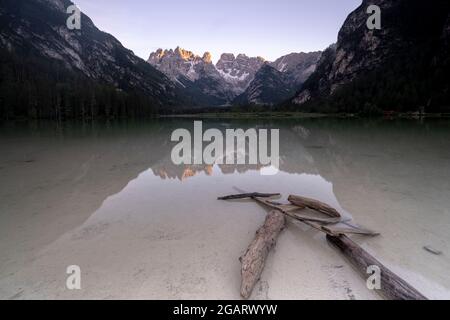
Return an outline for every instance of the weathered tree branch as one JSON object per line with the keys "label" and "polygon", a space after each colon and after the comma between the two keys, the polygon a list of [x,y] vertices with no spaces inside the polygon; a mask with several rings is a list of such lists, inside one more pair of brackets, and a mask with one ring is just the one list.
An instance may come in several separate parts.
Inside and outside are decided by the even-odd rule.
{"label": "weathered tree branch", "polygon": [[245,193],[241,194],[238,194],[221,197],[218,198],[218,200],[236,200],[240,199],[253,198],[257,197],[262,198],[278,197],[281,195],[278,193],[272,193],[274,194],[266,193]]}

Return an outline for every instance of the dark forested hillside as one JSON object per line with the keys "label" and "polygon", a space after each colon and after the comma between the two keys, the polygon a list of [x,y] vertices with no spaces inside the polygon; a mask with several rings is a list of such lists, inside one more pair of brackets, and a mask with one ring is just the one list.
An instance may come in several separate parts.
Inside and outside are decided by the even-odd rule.
{"label": "dark forested hillside", "polygon": [[107,84],[103,84],[88,78],[80,73],[69,70],[59,61],[50,61],[30,55],[18,54],[1,48],[0,53],[0,118],[7,119],[18,118],[49,118],[56,119],[79,118],[88,119],[102,117],[115,117],[149,116],[158,112],[160,104],[139,90],[124,91]]}
{"label": "dark forested hillside", "polygon": [[112,36],[97,29],[89,17],[82,15],[80,30],[69,30],[66,25],[68,15],[65,9],[73,3],[67,0],[35,0],[31,1],[1,0],[0,5],[0,42],[1,46],[0,87],[0,118],[27,117],[63,118],[72,117],[111,117],[152,114],[160,108],[183,104],[183,99],[177,87],[163,74],[122,46],[120,42]]}

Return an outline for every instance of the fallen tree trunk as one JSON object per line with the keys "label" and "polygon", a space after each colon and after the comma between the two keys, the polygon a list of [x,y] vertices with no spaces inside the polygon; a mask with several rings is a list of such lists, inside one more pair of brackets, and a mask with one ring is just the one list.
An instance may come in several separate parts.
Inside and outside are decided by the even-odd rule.
{"label": "fallen tree trunk", "polygon": [[240,259],[242,264],[241,273],[242,277],[241,292],[241,296],[246,299],[250,298],[251,294],[263,271],[266,259],[271,249],[275,246],[278,236],[285,226],[286,221],[284,214],[275,210],[270,212],[266,218],[264,225],[257,231],[255,238],[248,248],[245,254]]}
{"label": "fallen tree trunk", "polygon": [[351,239],[344,235],[338,237],[327,235],[327,240],[339,248],[342,252],[358,270],[364,276],[368,276],[367,271],[370,266],[377,266],[381,272],[381,284],[380,293],[387,298],[391,300],[427,300],[427,298],[425,297],[405,281],[391,271],[357,244],[352,241]]}

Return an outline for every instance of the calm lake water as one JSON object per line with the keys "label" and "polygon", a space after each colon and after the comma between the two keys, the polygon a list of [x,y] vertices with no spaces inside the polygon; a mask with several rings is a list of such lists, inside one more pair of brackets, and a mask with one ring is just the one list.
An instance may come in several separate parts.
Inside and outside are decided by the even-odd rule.
{"label": "calm lake water", "polygon": [[[204,126],[218,128],[280,128],[280,172],[273,176],[261,176],[258,166],[175,166],[171,160],[171,133],[178,128],[192,129],[194,119],[164,119],[144,122],[80,123],[25,122],[0,124],[0,299],[53,298],[63,299],[84,298],[108,299],[117,298],[158,299],[239,299],[240,265],[238,258],[245,250],[265,218],[266,210],[253,202],[221,202],[216,200],[218,196],[236,193],[236,188],[253,191],[303,195],[324,201],[361,224],[382,233],[378,238],[354,238],[368,251],[430,298],[450,298],[450,120],[396,120],[326,119],[288,120],[204,120]],[[253,299],[378,299],[377,295],[367,289],[364,281],[339,253],[317,232],[291,221],[269,259]],[[79,265],[82,273],[82,290],[66,290],[66,268],[71,265]],[[423,249],[426,245],[443,253],[437,256]]]}

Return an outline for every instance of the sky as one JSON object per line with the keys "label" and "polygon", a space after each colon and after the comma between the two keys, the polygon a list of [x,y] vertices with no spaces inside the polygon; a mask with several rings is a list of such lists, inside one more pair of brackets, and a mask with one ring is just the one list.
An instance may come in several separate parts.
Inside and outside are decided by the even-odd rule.
{"label": "sky", "polygon": [[362,0],[190,0],[74,0],[81,10],[91,18],[99,29],[112,34],[126,47],[142,58],[147,60],[151,52],[159,48],[166,49],[181,47],[200,55],[207,51],[211,52],[214,61],[219,60],[221,53],[244,53],[250,56],[261,56],[271,62],[286,54],[294,52],[307,52],[321,50],[336,42],[338,32],[349,13],[361,4]]}

